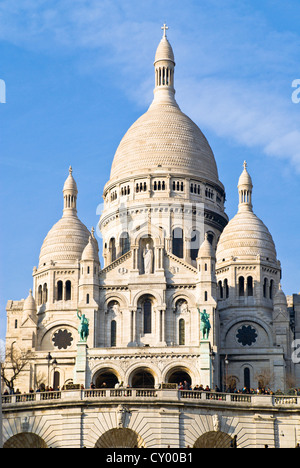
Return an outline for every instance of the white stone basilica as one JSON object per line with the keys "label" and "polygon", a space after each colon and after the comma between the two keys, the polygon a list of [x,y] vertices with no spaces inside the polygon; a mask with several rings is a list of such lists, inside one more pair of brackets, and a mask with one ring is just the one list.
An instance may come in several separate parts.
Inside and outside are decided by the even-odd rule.
{"label": "white stone basilica", "polygon": [[[6,347],[33,350],[33,357],[14,385],[24,392],[43,383],[56,389],[71,382],[89,388],[92,382],[97,387],[113,388],[118,382],[133,388],[158,388],[163,384],[186,382],[193,386],[256,388],[261,385],[284,390],[288,388],[289,379],[294,378],[294,385],[300,386],[300,373],[292,359],[292,341],[300,335],[300,311],[291,318],[286,298],[280,286],[281,268],[272,237],[264,223],[254,214],[252,204],[252,181],[245,164],[238,183],[239,203],[236,216],[229,221],[224,209],[225,189],[220,181],[214,155],[204,135],[194,122],[181,111],[175,99],[174,78],[175,63],[173,51],[165,32],[154,56],[155,80],[154,98],[149,108],[129,129],[121,141],[113,159],[110,178],[103,190],[104,206],[99,225],[103,241],[104,265],[100,265],[98,244],[94,230],[89,231],[77,216],[77,187],[71,168],[63,188],[63,215],[47,234],[41,248],[38,267],[33,269],[33,289],[25,301],[8,301]],[[80,316],[88,319],[88,340],[79,338]],[[206,333],[202,331],[204,310],[208,314],[210,328]]]}

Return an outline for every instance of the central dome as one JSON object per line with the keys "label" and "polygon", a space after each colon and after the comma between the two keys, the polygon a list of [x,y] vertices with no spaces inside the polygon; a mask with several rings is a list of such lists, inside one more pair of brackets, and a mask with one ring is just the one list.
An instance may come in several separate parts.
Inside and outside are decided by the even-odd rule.
{"label": "central dome", "polygon": [[160,167],[173,172],[185,173],[209,180],[213,182],[218,182],[218,171],[213,153],[205,137],[196,124],[175,106],[161,104],[153,106],[132,125],[123,138],[116,152],[112,165],[110,178],[114,179],[133,173],[142,173]]}
{"label": "central dome", "polygon": [[175,64],[173,51],[165,33],[157,49],[155,57],[155,80],[154,99],[147,112],[142,115],[129,129],[121,141],[117,150],[112,164],[110,177],[111,181],[133,174],[149,173],[159,167],[167,172],[182,174],[202,179],[220,185],[216,163],[212,150],[204,135],[195,123],[181,111],[175,99],[174,78],[174,70]]}

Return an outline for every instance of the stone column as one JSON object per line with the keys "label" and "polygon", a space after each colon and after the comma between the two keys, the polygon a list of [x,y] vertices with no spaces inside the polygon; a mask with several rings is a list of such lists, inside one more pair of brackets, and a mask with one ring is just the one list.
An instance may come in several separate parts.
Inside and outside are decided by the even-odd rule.
{"label": "stone column", "polygon": [[211,352],[211,346],[209,341],[207,340],[202,340],[200,343],[200,369],[201,383],[202,381],[204,387],[208,385],[211,389],[212,385],[212,373]]}
{"label": "stone column", "polygon": [[84,342],[78,342],[77,345],[77,351],[75,367],[74,378],[74,383],[79,384],[84,386],[84,388],[87,388],[86,376],[87,366],[87,344]]}

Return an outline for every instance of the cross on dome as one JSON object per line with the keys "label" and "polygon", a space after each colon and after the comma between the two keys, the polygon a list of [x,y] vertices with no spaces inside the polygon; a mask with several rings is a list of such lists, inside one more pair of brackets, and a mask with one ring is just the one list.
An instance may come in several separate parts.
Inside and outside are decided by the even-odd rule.
{"label": "cross on dome", "polygon": [[243,164],[245,171],[247,168],[247,164],[246,159]]}
{"label": "cross on dome", "polygon": [[164,23],[163,27],[160,28],[163,30],[164,30],[163,37],[166,37],[166,30],[167,30],[170,28]]}

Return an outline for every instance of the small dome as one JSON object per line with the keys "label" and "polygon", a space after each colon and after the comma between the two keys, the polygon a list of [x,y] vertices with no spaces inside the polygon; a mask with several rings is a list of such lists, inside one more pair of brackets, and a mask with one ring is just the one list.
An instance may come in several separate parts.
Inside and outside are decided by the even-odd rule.
{"label": "small dome", "polygon": [[63,191],[71,191],[76,193],[78,192],[77,187],[77,185],[75,180],[73,177],[72,173],[73,171],[71,166],[70,165],[69,171],[69,175],[66,180],[63,189]]}
{"label": "small dome", "polygon": [[95,261],[99,262],[98,252],[97,250],[96,241],[97,243],[96,239],[91,236],[90,236],[88,244],[86,246],[83,251],[82,255],[81,260],[86,261]]}
{"label": "small dome", "polygon": [[285,295],[282,289],[281,285],[280,283],[277,291],[274,297],[274,298],[273,302],[274,306],[279,306],[284,305],[282,306],[287,306],[287,300]]}
{"label": "small dome", "polygon": [[65,217],[62,217],[52,228],[47,235],[44,241],[40,252],[39,267],[52,262],[74,263],[74,261],[81,259],[83,251],[89,240],[90,232],[82,222],[76,216],[69,216]]}
{"label": "small dome", "polygon": [[215,257],[215,253],[213,248],[211,244],[208,239],[207,232],[205,235],[205,239],[201,246],[200,247],[198,254],[198,258],[205,258],[210,257],[214,258]]}
{"label": "small dome", "polygon": [[223,259],[227,260],[233,257],[240,258],[252,258],[259,255],[264,258],[275,263],[277,258],[275,246],[271,235],[269,231],[262,221],[251,211],[243,211],[245,212],[240,212],[228,223],[220,237],[217,248],[216,254],[217,262],[219,263],[223,261]]}
{"label": "small dome", "polygon": [[244,169],[239,179],[238,186],[239,188],[244,187],[249,187],[251,190],[253,187],[252,180],[250,175],[247,170],[247,164],[245,160],[244,165]]}
{"label": "small dome", "polygon": [[238,212],[225,228],[219,239],[216,253],[217,263],[233,258],[248,259],[259,256],[273,263],[277,263],[277,255],[274,242],[269,231],[263,222],[253,213],[252,206],[252,189],[253,187],[251,178],[246,168],[247,166],[245,161],[244,166],[244,170],[240,178],[238,186],[239,190],[239,208]]}
{"label": "small dome", "polygon": [[35,300],[32,295],[32,290],[30,289],[28,297],[25,300],[23,306],[23,311],[26,312],[36,312],[36,304]]}
{"label": "small dome", "polygon": [[171,45],[165,35],[161,40],[157,49],[155,57],[155,63],[159,61],[165,60],[174,62],[175,64],[174,54]]}

